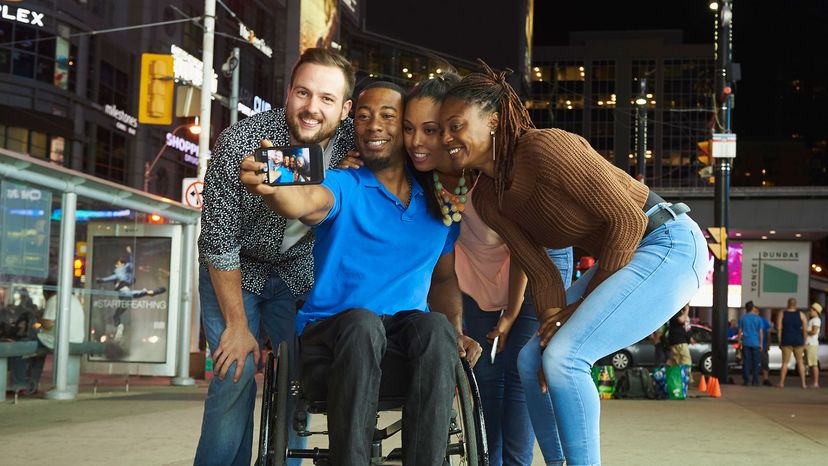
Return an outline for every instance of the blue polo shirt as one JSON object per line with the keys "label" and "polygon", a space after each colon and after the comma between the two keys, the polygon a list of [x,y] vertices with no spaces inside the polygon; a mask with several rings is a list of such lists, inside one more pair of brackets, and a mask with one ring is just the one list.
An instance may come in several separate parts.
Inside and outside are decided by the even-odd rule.
{"label": "blue polo shirt", "polygon": [[428,212],[426,197],[422,187],[412,177],[412,195],[408,208],[382,185],[367,167],[357,169],[329,170],[322,185],[331,191],[335,202],[326,218],[315,227],[316,238],[313,253],[315,263],[314,272],[315,283],[304,305],[297,314],[296,322],[297,332],[301,333],[306,325],[351,308],[366,308],[380,315],[388,315],[407,310],[427,310],[427,299],[433,270],[441,255],[452,252],[460,230],[458,224],[447,227]]}
{"label": "blue polo shirt", "polygon": [[739,326],[744,336],[742,337],[744,346],[759,348],[759,338],[760,334],[763,330],[763,318],[755,314],[747,313],[739,319]]}

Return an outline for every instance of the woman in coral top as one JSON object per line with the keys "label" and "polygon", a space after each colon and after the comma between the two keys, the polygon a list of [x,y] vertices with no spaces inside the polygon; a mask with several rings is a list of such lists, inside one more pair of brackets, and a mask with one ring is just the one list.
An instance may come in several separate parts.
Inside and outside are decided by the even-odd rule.
{"label": "woman in coral top", "polygon": [[[690,210],[683,204],[671,205],[599,155],[582,137],[556,129],[536,130],[518,96],[506,80],[506,73],[496,73],[481,61],[482,70],[465,77],[448,92],[441,108],[440,123],[444,130],[443,141],[455,169],[474,173],[474,207],[484,222],[501,236],[526,274],[540,322],[539,334],[525,345],[518,362],[530,415],[546,464],[600,465],[599,400],[590,372],[592,364],[604,356],[645,338],[690,300],[704,278],[708,267],[707,244],[696,223],[685,213]],[[596,264],[567,290],[545,249],[576,246],[599,259]]]}

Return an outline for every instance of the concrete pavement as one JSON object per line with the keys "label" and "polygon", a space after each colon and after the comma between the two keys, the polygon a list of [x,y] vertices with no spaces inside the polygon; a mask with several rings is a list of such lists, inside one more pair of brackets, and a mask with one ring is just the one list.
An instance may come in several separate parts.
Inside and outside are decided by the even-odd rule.
{"label": "concrete pavement", "polygon": [[[825,464],[828,459],[828,389],[749,387],[726,385],[721,399],[701,398],[694,389],[689,399],[682,401],[610,400],[602,402],[602,445],[603,465],[613,465],[795,465]],[[192,465],[207,384],[200,380],[196,387],[170,387],[166,378],[130,377],[130,391],[125,393],[121,378],[101,377],[97,395],[92,395],[91,376],[85,375],[82,380],[81,393],[76,401],[60,402],[36,398],[21,398],[16,406],[11,399],[0,406],[0,465]],[[544,464],[537,446],[534,465]],[[324,419],[315,419],[314,424],[324,423]]]}

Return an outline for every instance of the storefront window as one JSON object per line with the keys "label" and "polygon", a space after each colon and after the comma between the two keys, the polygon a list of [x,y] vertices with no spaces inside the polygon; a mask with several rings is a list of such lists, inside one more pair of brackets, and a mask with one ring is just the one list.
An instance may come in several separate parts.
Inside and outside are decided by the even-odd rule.
{"label": "storefront window", "polygon": [[48,151],[48,139],[47,134],[35,131],[31,131],[30,136],[30,141],[29,154],[36,157],[42,158],[46,158]]}
{"label": "storefront window", "polygon": [[5,146],[7,149],[21,153],[27,153],[28,143],[28,129],[17,127],[8,127],[7,130]]}

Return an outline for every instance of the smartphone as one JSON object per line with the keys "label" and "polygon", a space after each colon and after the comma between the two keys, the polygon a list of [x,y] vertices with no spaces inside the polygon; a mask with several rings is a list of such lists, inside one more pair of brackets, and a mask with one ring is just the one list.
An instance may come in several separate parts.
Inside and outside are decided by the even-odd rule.
{"label": "smartphone", "polygon": [[324,180],[323,150],[319,144],[302,145],[281,147],[261,148],[256,151],[255,160],[265,164],[263,171],[265,175],[265,182],[272,186],[319,184]]}

